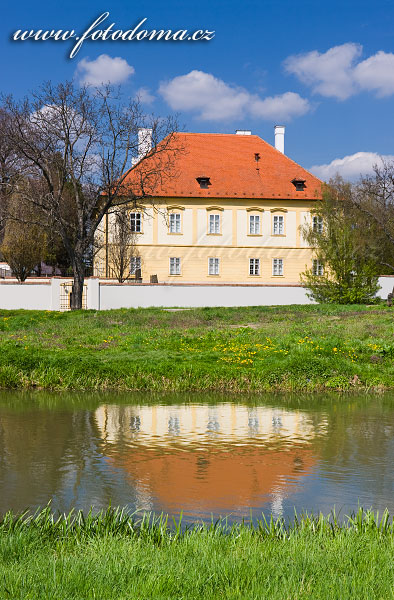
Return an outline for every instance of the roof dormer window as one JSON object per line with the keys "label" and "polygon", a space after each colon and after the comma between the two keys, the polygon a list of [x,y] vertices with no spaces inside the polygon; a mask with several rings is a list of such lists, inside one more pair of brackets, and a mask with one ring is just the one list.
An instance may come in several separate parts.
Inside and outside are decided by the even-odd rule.
{"label": "roof dormer window", "polygon": [[210,178],[205,176],[200,176],[202,177],[197,177],[196,179],[200,186],[200,188],[207,189],[211,185]]}
{"label": "roof dormer window", "polygon": [[306,186],[305,187],[305,182],[306,180],[294,178],[291,182],[292,182],[295,187],[296,191],[303,191]]}

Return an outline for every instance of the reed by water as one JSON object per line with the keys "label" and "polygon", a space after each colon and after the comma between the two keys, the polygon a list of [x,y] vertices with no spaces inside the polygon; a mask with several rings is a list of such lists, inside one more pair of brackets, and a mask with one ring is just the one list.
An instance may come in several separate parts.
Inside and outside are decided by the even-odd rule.
{"label": "reed by water", "polygon": [[258,521],[229,525],[225,520],[182,527],[182,520],[154,514],[131,515],[125,510],[112,508],[98,513],[72,512],[66,515],[54,515],[49,506],[34,514],[4,515],[0,523],[0,597],[31,599],[157,599],[194,599],[217,598],[240,599],[351,598],[394,598],[394,522],[388,513],[379,514],[361,509],[340,522],[333,511],[329,516],[295,515],[293,521],[263,517]]}

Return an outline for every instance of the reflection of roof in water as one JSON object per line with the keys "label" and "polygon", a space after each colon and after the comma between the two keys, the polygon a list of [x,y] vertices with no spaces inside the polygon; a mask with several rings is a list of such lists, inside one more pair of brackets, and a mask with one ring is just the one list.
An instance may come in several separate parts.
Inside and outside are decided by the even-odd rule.
{"label": "reflection of roof in water", "polygon": [[257,506],[270,499],[277,502],[305,475],[310,474],[316,461],[308,442],[325,431],[325,420],[315,425],[306,413],[285,411],[281,409],[228,404],[214,406],[202,405],[172,406],[101,406],[96,412],[96,420],[104,441],[104,452],[112,465],[125,471],[138,490],[141,508],[149,509],[156,505],[169,512],[180,509],[205,512],[227,512]]}
{"label": "reflection of roof in water", "polygon": [[127,452],[112,449],[109,453],[110,464],[127,472],[139,490],[141,508],[150,509],[155,501],[165,513],[178,509],[208,512],[227,512],[248,507],[259,506],[271,497],[287,495],[302,476],[310,474],[316,461],[312,450],[300,447],[293,450],[267,450],[256,448],[235,449],[231,451],[214,450],[210,452],[187,451],[174,448],[171,453],[159,454],[152,450],[131,449]]}

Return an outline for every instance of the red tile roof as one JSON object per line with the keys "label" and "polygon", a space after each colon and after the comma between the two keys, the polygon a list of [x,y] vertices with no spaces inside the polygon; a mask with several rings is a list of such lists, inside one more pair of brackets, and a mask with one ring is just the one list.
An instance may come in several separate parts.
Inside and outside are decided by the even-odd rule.
{"label": "red tile roof", "polygon": [[[256,135],[182,133],[176,133],[174,142],[184,149],[176,155],[175,162],[176,177],[166,178],[156,184],[154,195],[158,197],[250,198],[313,199],[321,198],[321,181],[285,155]],[[208,188],[201,188],[196,177],[210,177],[210,184]],[[305,180],[305,187],[303,191],[296,191],[292,179]],[[134,183],[138,172],[138,164],[125,180]],[[260,160],[255,160],[256,153],[260,155]]]}

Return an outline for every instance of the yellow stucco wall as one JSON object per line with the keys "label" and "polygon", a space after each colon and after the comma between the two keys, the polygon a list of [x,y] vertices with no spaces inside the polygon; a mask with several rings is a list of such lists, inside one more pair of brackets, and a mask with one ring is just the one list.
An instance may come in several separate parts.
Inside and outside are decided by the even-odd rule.
{"label": "yellow stucco wall", "polygon": [[[148,206],[143,212],[142,232],[136,235],[138,252],[141,257],[143,281],[149,281],[150,275],[157,274],[159,282],[226,283],[230,282],[265,283],[297,283],[301,272],[311,266],[312,251],[305,243],[300,233],[300,226],[308,221],[315,202],[298,200],[236,200],[208,198],[204,201],[197,199],[174,198],[167,201],[165,205]],[[169,233],[168,215],[171,211],[181,213],[181,233]],[[95,263],[95,274],[105,276],[106,254],[105,246],[97,255]],[[220,214],[220,233],[210,235],[208,231],[209,214]],[[249,235],[249,215],[260,215],[260,235]],[[273,235],[273,220],[275,215],[284,216],[284,232],[280,235]],[[208,261],[210,257],[220,259],[220,275],[208,275]],[[170,257],[181,258],[181,275],[170,275],[169,269]],[[260,275],[249,276],[249,258],[260,258]],[[283,276],[273,276],[272,260],[276,258],[283,259]],[[109,215],[108,240],[111,244],[111,215]]]}

